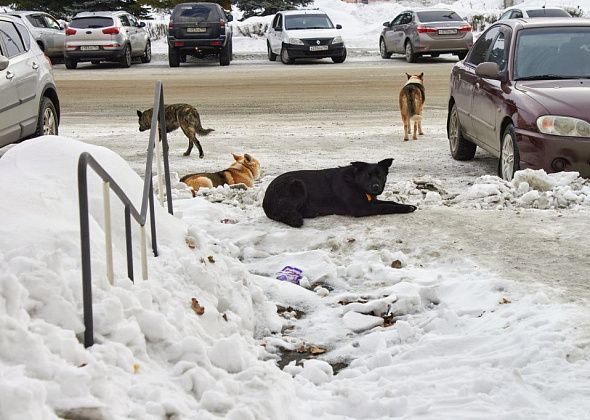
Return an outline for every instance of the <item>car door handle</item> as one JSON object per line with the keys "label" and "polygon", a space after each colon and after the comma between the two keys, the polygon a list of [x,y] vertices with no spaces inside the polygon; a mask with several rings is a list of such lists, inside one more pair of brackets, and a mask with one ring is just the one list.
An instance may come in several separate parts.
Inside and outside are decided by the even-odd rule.
{"label": "car door handle", "polygon": [[13,73],[9,71],[7,71],[6,75],[6,79],[10,79],[9,80],[13,78],[14,77],[14,73]]}
{"label": "car door handle", "polygon": [[37,63],[33,62],[32,64],[32,68],[35,70],[36,70],[40,67],[39,66]]}

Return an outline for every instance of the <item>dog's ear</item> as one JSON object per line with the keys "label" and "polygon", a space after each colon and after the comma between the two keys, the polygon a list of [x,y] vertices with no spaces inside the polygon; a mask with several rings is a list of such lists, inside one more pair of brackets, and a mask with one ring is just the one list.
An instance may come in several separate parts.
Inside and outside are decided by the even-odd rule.
{"label": "dog's ear", "polygon": [[387,169],[391,166],[394,159],[393,158],[389,158],[387,159],[381,160],[378,164],[379,166],[384,168]]}
{"label": "dog's ear", "polygon": [[246,153],[244,155],[244,159],[248,162],[250,162],[252,159],[251,155],[250,155]]}
{"label": "dog's ear", "polygon": [[140,119],[142,116],[142,112],[138,110],[137,109],[137,114]]}
{"label": "dog's ear", "polygon": [[406,74],[408,81],[412,76],[406,72],[405,74]]}
{"label": "dog's ear", "polygon": [[351,164],[357,171],[361,171],[366,168],[369,164],[368,163],[357,161],[353,161],[355,162],[351,162]]}
{"label": "dog's ear", "polygon": [[423,77],[424,73],[423,72],[419,74],[418,77],[420,80],[423,80]]}
{"label": "dog's ear", "polygon": [[232,155],[236,161],[240,161],[242,158],[242,156],[238,154],[234,153],[232,153]]}

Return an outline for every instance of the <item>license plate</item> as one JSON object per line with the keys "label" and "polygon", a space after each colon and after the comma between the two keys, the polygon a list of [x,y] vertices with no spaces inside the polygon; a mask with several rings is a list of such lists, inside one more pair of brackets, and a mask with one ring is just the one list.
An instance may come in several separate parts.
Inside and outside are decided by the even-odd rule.
{"label": "license plate", "polygon": [[95,50],[99,50],[99,47],[97,46],[82,46],[81,45],[80,50],[84,51]]}
{"label": "license plate", "polygon": [[206,32],[207,29],[206,28],[198,27],[189,27],[188,29],[187,27],[187,32],[190,33],[201,33]]}
{"label": "license plate", "polygon": [[328,50],[328,46],[326,45],[321,45],[317,46],[310,46],[309,49],[311,51],[321,51]]}
{"label": "license plate", "polygon": [[453,35],[457,34],[457,29],[439,29],[438,32],[439,35]]}

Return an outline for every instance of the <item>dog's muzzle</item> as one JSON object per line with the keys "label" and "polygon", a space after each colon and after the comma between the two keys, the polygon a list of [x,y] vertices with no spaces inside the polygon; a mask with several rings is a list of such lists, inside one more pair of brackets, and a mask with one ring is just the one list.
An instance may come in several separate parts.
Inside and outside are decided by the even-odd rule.
{"label": "dog's muzzle", "polygon": [[373,184],[371,187],[371,192],[376,195],[380,194],[382,190],[381,185],[377,184]]}

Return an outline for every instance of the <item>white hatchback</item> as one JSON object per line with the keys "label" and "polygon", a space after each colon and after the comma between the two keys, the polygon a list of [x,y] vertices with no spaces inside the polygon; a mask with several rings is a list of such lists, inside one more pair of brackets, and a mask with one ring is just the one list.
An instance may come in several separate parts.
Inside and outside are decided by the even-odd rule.
{"label": "white hatchback", "polygon": [[284,64],[291,64],[297,59],[303,58],[308,59],[313,58],[317,59],[326,58],[331,58],[334,63],[341,63],[345,61],[347,54],[343,39],[339,32],[341,25],[334,25],[326,13],[318,10],[295,10],[291,11],[281,11],[276,14],[267,35],[267,45],[268,57],[270,61],[275,61],[278,55]]}

